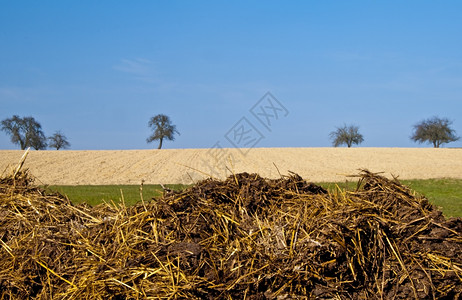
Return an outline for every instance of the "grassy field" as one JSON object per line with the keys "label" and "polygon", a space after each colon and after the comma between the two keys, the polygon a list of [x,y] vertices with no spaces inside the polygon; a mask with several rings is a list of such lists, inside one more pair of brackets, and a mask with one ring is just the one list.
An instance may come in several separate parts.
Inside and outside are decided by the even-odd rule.
{"label": "grassy field", "polygon": [[[121,202],[123,198],[126,205],[132,205],[141,200],[141,195],[145,201],[149,201],[152,198],[161,196],[163,192],[163,188],[159,185],[144,185],[141,191],[139,185],[90,185],[68,186],[61,186],[48,186],[47,188],[53,191],[56,191],[67,196],[75,204],[85,202],[93,206],[101,203],[105,201],[109,202],[113,201],[116,203]],[[166,188],[174,190],[181,190],[187,187],[187,186],[179,184],[170,184],[165,186]]]}
{"label": "grassy field", "polygon": [[[443,211],[444,215],[448,217],[462,217],[462,179],[429,179],[425,180],[400,180],[401,183],[409,187],[417,193],[424,196],[433,204]],[[357,185],[357,181],[348,181],[350,182],[330,183],[318,183],[322,186],[328,189],[332,190],[338,187],[344,189],[354,190]]]}
{"label": "grassy field", "polygon": [[[52,190],[68,196],[73,203],[78,203],[85,202],[91,205],[96,205],[105,201],[109,202],[112,200],[117,203],[123,199],[126,205],[131,205],[141,200],[141,194],[144,200],[148,202],[151,198],[161,196],[163,190],[160,185],[144,185],[141,193],[140,186],[130,185],[106,185],[102,186],[94,185],[84,185],[80,186],[49,186],[48,188]],[[430,179],[428,180],[402,180],[401,182],[420,194],[424,195],[434,204],[442,210],[445,216],[462,217],[462,179]],[[341,188],[354,189],[356,186],[356,182],[331,183],[317,183],[320,185],[331,190],[336,189],[338,185]],[[166,185],[167,188],[174,190],[180,190],[188,187],[184,185]]]}
{"label": "grassy field", "polygon": [[462,217],[462,179],[429,179],[427,180],[402,180],[401,182],[421,194],[428,198],[431,202],[442,210],[445,216]]}

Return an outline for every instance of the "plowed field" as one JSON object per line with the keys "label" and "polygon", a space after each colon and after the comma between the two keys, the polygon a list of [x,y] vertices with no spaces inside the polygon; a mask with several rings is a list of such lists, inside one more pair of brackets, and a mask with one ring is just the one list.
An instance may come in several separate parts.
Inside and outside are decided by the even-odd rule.
{"label": "plowed field", "polygon": [[[139,184],[143,179],[146,184],[169,183],[191,183],[210,176],[223,180],[228,174],[244,172],[257,173],[266,178],[280,178],[279,173],[286,175],[291,171],[298,174],[307,180],[315,182],[328,181],[344,181],[346,175],[358,173],[358,169],[367,169],[373,172],[384,172],[385,177],[397,176],[401,179],[454,178],[462,178],[462,149],[442,148],[438,149],[428,148],[258,148],[254,149],[177,149],[143,150],[55,151],[30,151],[25,165],[42,184],[68,185],[91,184]],[[19,150],[0,150],[0,173],[10,166],[17,164],[24,152]]]}

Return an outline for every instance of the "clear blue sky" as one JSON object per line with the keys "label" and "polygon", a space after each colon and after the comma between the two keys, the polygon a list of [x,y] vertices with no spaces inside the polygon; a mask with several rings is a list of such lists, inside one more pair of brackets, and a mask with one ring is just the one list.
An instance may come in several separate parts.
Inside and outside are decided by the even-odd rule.
{"label": "clear blue sky", "polygon": [[[164,142],[164,148],[209,148],[219,141],[222,147],[233,147],[225,136],[243,116],[265,137],[257,142],[256,147],[330,147],[329,133],[345,123],[358,125],[365,140],[361,147],[421,147],[409,139],[414,124],[431,116],[448,117],[458,135],[462,135],[462,1],[158,1],[0,1],[0,6],[0,120],[16,115],[32,116],[41,123],[47,137],[59,129],[68,137],[72,149],[153,149],[157,144],[147,144],[149,118],[160,113],[169,115],[181,134],[174,142]],[[274,120],[269,131],[249,111],[269,90],[287,110],[289,114]],[[0,149],[18,149],[4,132],[0,132]],[[462,140],[445,146],[462,147]]]}

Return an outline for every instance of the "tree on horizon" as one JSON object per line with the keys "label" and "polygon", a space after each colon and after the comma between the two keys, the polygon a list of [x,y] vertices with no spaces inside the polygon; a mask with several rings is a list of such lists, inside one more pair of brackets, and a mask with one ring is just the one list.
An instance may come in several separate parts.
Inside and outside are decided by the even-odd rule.
{"label": "tree on horizon", "polygon": [[48,137],[49,142],[50,140],[49,146],[50,148],[54,148],[57,150],[62,149],[66,149],[70,147],[70,143],[67,140],[66,136],[62,133],[60,131],[56,131],[52,136]]}
{"label": "tree on horizon", "polygon": [[337,129],[329,134],[330,137],[332,141],[333,147],[337,147],[341,145],[346,144],[349,149],[353,144],[359,144],[363,142],[364,140],[363,136],[359,132],[359,127],[354,125],[349,125],[348,127],[345,123],[343,127],[337,127]]}
{"label": "tree on horizon", "polygon": [[37,150],[46,149],[47,145],[45,136],[41,128],[40,123],[36,121],[33,117],[24,117],[22,118],[16,115],[12,115],[14,117],[2,120],[1,125],[1,130],[6,132],[7,134],[11,136],[11,142],[20,146],[21,150],[25,150],[26,148],[31,147]]}
{"label": "tree on horizon", "polygon": [[460,137],[456,136],[456,132],[450,126],[453,122],[446,118],[441,118],[434,116],[434,117],[424,120],[414,126],[414,131],[410,139],[416,142],[423,143],[425,142],[433,144],[434,148],[439,148],[442,144],[456,141],[460,139]]}
{"label": "tree on horizon", "polygon": [[175,133],[180,134],[177,130],[175,125],[171,124],[170,118],[163,114],[158,114],[150,119],[148,126],[154,131],[152,135],[147,138],[147,143],[158,140],[159,142],[158,149],[161,149],[163,144],[164,139],[174,141],[175,137]]}

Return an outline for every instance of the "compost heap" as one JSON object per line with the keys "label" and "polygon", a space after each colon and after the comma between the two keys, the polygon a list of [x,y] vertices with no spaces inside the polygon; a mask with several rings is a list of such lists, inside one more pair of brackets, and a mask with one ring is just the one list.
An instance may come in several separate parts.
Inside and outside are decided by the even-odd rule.
{"label": "compost heap", "polygon": [[104,204],[94,207],[73,204],[64,196],[49,193],[35,186],[26,171],[0,179],[0,299],[133,299],[156,298],[183,299],[411,299],[458,299],[462,292],[462,222],[460,218],[447,219],[425,199],[399,183],[366,171],[359,173],[358,188],[352,192],[340,190],[330,193],[321,187],[308,183],[295,174],[276,180],[265,179],[255,174],[236,174],[223,181],[205,180],[181,192],[165,192],[163,197],[129,207]]}

